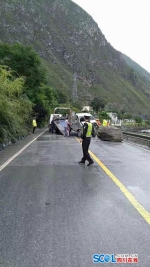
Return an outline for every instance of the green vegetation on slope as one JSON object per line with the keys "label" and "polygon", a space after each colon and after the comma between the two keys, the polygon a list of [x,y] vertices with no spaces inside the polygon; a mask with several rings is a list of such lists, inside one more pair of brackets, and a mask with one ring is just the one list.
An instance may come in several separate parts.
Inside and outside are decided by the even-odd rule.
{"label": "green vegetation on slope", "polygon": [[0,44],[0,65],[1,63],[0,72],[0,116],[1,120],[0,133],[0,142],[9,138],[13,139],[22,134],[27,132],[31,128],[32,118],[33,115],[37,117],[38,126],[43,125],[48,119],[50,113],[53,108],[58,105],[59,95],[53,88],[47,85],[46,76],[46,72],[43,68],[39,57],[31,47],[27,47],[17,44],[11,46],[7,44]]}
{"label": "green vegetation on slope", "polygon": [[0,127],[0,143],[8,139],[13,141],[15,137],[16,138],[22,135],[25,135],[29,129],[30,117],[32,109],[32,104],[23,92],[24,80],[23,78],[16,78],[14,77],[12,72],[0,66],[0,116],[1,120]]}

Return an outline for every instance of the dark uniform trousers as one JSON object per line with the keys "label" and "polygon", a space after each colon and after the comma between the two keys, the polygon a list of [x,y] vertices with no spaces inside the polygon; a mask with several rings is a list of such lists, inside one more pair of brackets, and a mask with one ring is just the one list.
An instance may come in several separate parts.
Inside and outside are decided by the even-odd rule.
{"label": "dark uniform trousers", "polygon": [[87,138],[83,139],[82,144],[83,155],[82,162],[85,162],[86,160],[90,162],[90,163],[93,162],[93,161],[90,156],[88,152],[89,146],[91,141],[91,137],[85,137]]}

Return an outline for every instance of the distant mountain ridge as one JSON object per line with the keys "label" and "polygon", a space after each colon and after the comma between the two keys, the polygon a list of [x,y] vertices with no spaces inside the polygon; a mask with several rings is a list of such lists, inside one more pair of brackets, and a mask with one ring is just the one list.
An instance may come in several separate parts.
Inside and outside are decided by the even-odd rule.
{"label": "distant mountain ridge", "polygon": [[135,113],[149,114],[150,110],[150,79],[143,80],[143,73],[135,71],[126,60],[124,55],[114,49],[105,37],[92,18],[82,9],[70,0],[38,0],[38,2],[35,0],[1,0],[0,5],[0,26],[1,28],[0,41],[11,44],[18,42],[27,45],[32,45],[43,59],[43,63],[48,70],[48,78],[49,84],[58,90],[62,90],[66,95],[68,99],[71,99],[71,91],[73,84],[73,74],[77,73],[77,83],[79,99],[87,105],[94,96],[101,96],[108,103],[112,104],[112,108],[117,103],[118,107],[127,111]]}

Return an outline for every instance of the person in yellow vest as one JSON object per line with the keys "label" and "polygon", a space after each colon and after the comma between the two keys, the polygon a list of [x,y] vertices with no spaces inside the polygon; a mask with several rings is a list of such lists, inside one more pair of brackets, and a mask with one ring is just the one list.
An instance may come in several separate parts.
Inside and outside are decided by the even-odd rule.
{"label": "person in yellow vest", "polygon": [[37,126],[36,119],[35,117],[34,117],[32,122],[33,130],[33,135]]}
{"label": "person in yellow vest", "polygon": [[82,147],[83,155],[82,159],[77,163],[85,164],[86,159],[88,162],[87,166],[89,166],[94,163],[94,162],[90,156],[89,152],[88,151],[91,140],[91,136],[93,135],[94,137],[94,129],[92,125],[92,123],[90,123],[90,117],[88,116],[84,116],[85,122],[84,122],[82,131],[81,136],[80,142],[82,142]]}
{"label": "person in yellow vest", "polygon": [[103,126],[107,126],[107,120],[105,118],[103,121]]}

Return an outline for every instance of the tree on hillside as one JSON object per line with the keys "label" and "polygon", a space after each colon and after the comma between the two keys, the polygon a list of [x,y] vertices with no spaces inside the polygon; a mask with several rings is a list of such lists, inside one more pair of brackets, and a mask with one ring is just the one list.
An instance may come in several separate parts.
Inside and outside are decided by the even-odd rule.
{"label": "tree on hillside", "polygon": [[29,100],[26,95],[23,94],[23,91],[24,79],[20,77],[16,78],[13,76],[12,72],[5,69],[4,67],[0,66],[0,142],[2,142],[6,140],[7,139],[12,140],[17,137],[26,133],[30,125],[30,121],[32,109],[32,104]]}
{"label": "tree on hillside", "polygon": [[7,44],[0,44],[0,63],[9,67],[13,72],[14,70],[14,76],[19,77],[17,76],[21,76],[24,77],[25,81],[24,86],[24,91],[30,99],[34,102],[35,98],[35,96],[38,92],[39,88],[41,85],[41,83],[46,83],[46,79],[45,70],[42,68],[40,59],[38,55],[32,48],[32,47],[27,46],[27,47],[20,44],[16,44],[11,46]]}
{"label": "tree on hillside", "polygon": [[51,115],[50,114],[55,107],[58,106],[58,102],[54,92],[53,88],[50,87],[46,85],[42,85],[39,92],[36,96],[35,103],[36,103],[33,108],[35,115],[38,114],[37,121],[38,125],[44,125],[45,121],[45,118],[47,118]]}
{"label": "tree on hillside", "polygon": [[41,61],[38,55],[31,47],[27,47],[20,44],[16,44],[11,46],[7,44],[0,44],[0,60],[1,64],[8,66],[9,71],[11,69],[15,77],[19,77],[20,76],[24,77],[23,91],[33,104],[34,113],[37,117],[37,121],[38,121],[40,125],[42,121],[47,120],[49,114],[51,109],[55,105],[57,105],[57,95],[53,88],[47,86],[46,77],[46,73],[42,66]]}
{"label": "tree on hillside", "polygon": [[124,119],[126,119],[131,120],[133,117],[133,115],[129,113],[125,113],[124,115]]}
{"label": "tree on hillside", "polygon": [[110,116],[108,115],[106,111],[102,111],[98,113],[98,115],[101,123],[102,122],[103,122],[104,119],[109,120],[110,120]]}
{"label": "tree on hillside", "polygon": [[59,90],[59,92],[57,89],[55,96],[58,100],[59,105],[60,104],[63,104],[67,102],[68,98],[65,92]]}
{"label": "tree on hillside", "polygon": [[72,107],[76,107],[74,108],[79,112],[81,109],[82,111],[82,103],[78,100],[76,101],[74,101],[70,103]]}
{"label": "tree on hillside", "polygon": [[140,116],[135,116],[134,118],[136,123],[139,125],[141,124],[143,120],[142,119]]}
{"label": "tree on hillside", "polygon": [[97,97],[96,97],[91,101],[90,105],[93,109],[93,112],[94,110],[97,114],[98,112],[98,111],[103,109],[105,105],[103,100],[101,98]]}

